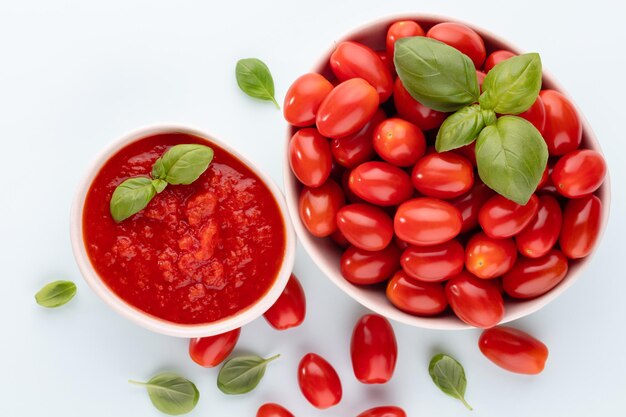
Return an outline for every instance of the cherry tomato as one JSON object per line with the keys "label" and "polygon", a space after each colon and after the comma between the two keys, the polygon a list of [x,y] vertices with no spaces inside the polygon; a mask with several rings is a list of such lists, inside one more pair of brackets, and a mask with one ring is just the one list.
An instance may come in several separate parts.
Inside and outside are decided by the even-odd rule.
{"label": "cherry tomato", "polygon": [[382,109],[378,109],[372,118],[359,132],[345,137],[332,139],[331,144],[331,152],[336,161],[343,166],[349,168],[353,168],[374,158],[375,154],[372,141],[373,132],[379,123],[386,119],[386,114]]}
{"label": "cherry tomato", "polygon": [[464,270],[463,272],[447,282],[445,288],[445,294],[450,305],[456,316],[464,322],[473,326],[483,328],[489,328],[498,324],[502,319],[504,315],[504,302],[498,286],[496,282],[479,279]]}
{"label": "cherry tomato", "polygon": [[280,296],[270,309],[264,313],[264,317],[272,327],[278,330],[284,330],[298,326],[304,321],[306,314],[306,300],[304,291],[300,283],[294,274],[292,274],[285,288]]}
{"label": "cherry tomato", "polygon": [[465,253],[463,246],[455,239],[433,246],[412,246],[405,250],[400,258],[400,262],[403,269],[410,277],[423,281],[432,282],[438,282],[446,280],[458,274],[463,270]]}
{"label": "cherry tomato", "polygon": [[335,230],[330,236],[330,237],[339,247],[343,248],[347,248],[350,244],[350,243],[339,229]]}
{"label": "cherry tomato", "polygon": [[469,192],[449,201],[461,212],[462,224],[461,233],[465,233],[477,227],[478,225],[478,214],[480,209],[486,201],[496,194],[478,178],[477,178],[473,187]]}
{"label": "cherry tomato", "polygon": [[374,88],[366,81],[360,78],[354,78],[343,82],[335,87],[326,97],[319,107],[316,117],[317,128],[323,136],[331,138],[338,138],[350,135],[356,133],[364,127],[373,116],[378,108],[379,102],[378,94]]}
{"label": "cherry tomato", "polygon": [[374,50],[360,43],[348,41],[345,41],[338,44],[335,50],[331,55],[330,60],[330,67],[340,81],[344,81],[355,78],[362,78],[375,88],[378,93],[380,103],[384,103],[391,95],[393,91],[393,79],[391,74],[387,67],[379,57]]}
{"label": "cherry tomato", "polygon": [[310,233],[317,237],[326,237],[333,233],[337,228],[335,219],[337,211],[345,204],[345,199],[344,194],[340,186],[332,180],[327,180],[323,185],[317,188],[309,188],[305,187],[300,194],[299,203],[299,212],[302,223]]}
{"label": "cherry tomato", "polygon": [[515,235],[525,228],[533,219],[537,212],[539,204],[538,197],[533,194],[526,205],[520,205],[500,195],[492,196],[482,207],[479,212],[479,222],[484,232],[491,238],[507,238]]}
{"label": "cherry tomato", "polygon": [[373,136],[373,147],[380,157],[386,161],[397,166],[405,167],[411,166],[417,162],[420,157],[424,155],[426,144],[425,138],[421,130],[415,125],[402,119],[396,118],[391,118],[380,123],[374,131]]}
{"label": "cherry tomato", "polygon": [[223,362],[232,352],[236,345],[240,335],[241,329],[237,329],[218,335],[206,337],[190,339],[189,350],[189,354],[192,360],[203,367],[211,368],[216,366]]}
{"label": "cherry tomato", "polygon": [[568,268],[568,262],[565,256],[559,251],[553,249],[545,256],[538,258],[528,258],[520,257],[512,269],[503,276],[503,290],[510,296],[514,298],[533,298],[546,293],[556,286],[564,279],[567,274]]}
{"label": "cherry tomato", "polygon": [[499,63],[516,55],[516,54],[510,51],[506,50],[497,50],[490,54],[486,59],[484,66],[484,71],[489,72],[493,67]]}
{"label": "cherry tomato", "polygon": [[397,272],[388,283],[386,293],[387,297],[391,303],[399,309],[410,314],[420,316],[434,316],[444,311],[448,305],[442,284],[429,282],[418,281],[410,278],[403,270]]}
{"label": "cherry tomato", "polygon": [[469,241],[466,247],[465,264],[468,271],[480,278],[487,279],[495,278],[501,276],[512,268],[517,258],[517,252],[515,242],[511,239],[498,239],[492,238],[483,233],[476,233]]}
{"label": "cherry tomato", "polygon": [[403,409],[395,406],[382,406],[373,408],[367,410],[358,415],[357,417],[407,417],[407,416]]}
{"label": "cherry tomato", "polygon": [[594,192],[602,185],[607,170],[605,161],[601,154],[595,151],[587,149],[571,151],[562,156],[555,165],[551,177],[557,191],[566,197],[571,198],[578,198]]}
{"label": "cherry tomato", "polygon": [[541,90],[540,96],[544,104],[546,113],[546,121],[544,129],[542,133],[547,144],[548,150],[550,155],[562,155],[578,148],[582,139],[582,124],[575,108],[568,98],[557,91],[553,90]]}
{"label": "cherry tomato", "polygon": [[378,283],[386,280],[390,277],[398,270],[399,266],[400,251],[393,243],[382,250],[374,252],[360,249],[353,246],[348,248],[341,257],[340,266],[343,277],[351,283],[359,285],[366,285]]}
{"label": "cherry tomato", "polygon": [[413,184],[418,191],[426,196],[445,199],[457,197],[465,193],[471,189],[474,181],[473,166],[467,159],[453,152],[446,152],[444,153],[435,153],[427,155],[420,159],[414,166],[411,177]]}
{"label": "cherry tomato", "polygon": [[401,169],[388,163],[375,161],[371,161],[362,164],[351,171],[349,179],[349,189],[359,197],[373,204],[384,206],[390,206],[399,204],[408,199],[413,195],[413,189],[409,175]]}
{"label": "cherry tomato", "polygon": [[369,314],[363,316],[356,324],[352,334],[351,345],[351,355],[352,365],[355,376],[361,383],[368,384],[380,384],[385,383],[392,378],[395,368],[397,356],[397,344],[394,331],[388,320],[381,316],[374,314]]}
{"label": "cherry tomato", "polygon": [[332,156],[330,150],[328,139],[322,137],[315,128],[305,128],[296,132],[291,139],[289,143],[289,160],[292,171],[301,183],[309,187],[318,187],[324,183],[330,175],[332,164]]}
{"label": "cherry tomato", "polygon": [[438,40],[455,48],[465,54],[473,61],[475,68],[481,68],[486,57],[486,51],[484,42],[481,36],[472,29],[463,24],[451,22],[444,22],[434,26],[427,32],[426,36]]}
{"label": "cherry tomato", "polygon": [[401,38],[419,36],[425,36],[425,33],[419,24],[413,21],[397,21],[392,24],[387,31],[386,40],[386,51],[388,59],[393,62],[395,49],[395,42]]}
{"label": "cherry tomato", "polygon": [[292,413],[283,407],[278,404],[272,403],[266,403],[259,408],[257,412],[256,417],[295,417]]}
{"label": "cherry tomato", "polygon": [[517,116],[521,117],[525,119],[535,126],[535,127],[541,134],[544,131],[546,122],[546,112],[544,103],[539,95],[536,100],[530,108]]}
{"label": "cherry tomato", "polygon": [[542,257],[552,249],[558,239],[561,228],[562,220],[562,214],[560,206],[557,200],[550,196],[540,196],[537,213],[530,223],[519,233],[515,237],[517,248],[522,255],[532,258]]}
{"label": "cherry tomato", "polygon": [[476,167],[477,165],[475,149],[476,145],[476,140],[474,142],[456,149],[450,151],[458,154],[464,157],[471,163],[473,167]]}
{"label": "cherry tomato", "polygon": [[486,73],[482,72],[484,71],[476,70],[477,79],[479,84],[480,91],[482,92],[482,87],[484,80],[486,76]]}
{"label": "cherry tomato", "polygon": [[462,226],[462,222],[461,215],[458,209],[449,203],[444,201],[432,198],[425,197],[423,198],[417,198],[407,201],[399,206],[395,215],[394,222],[394,229],[397,236],[401,239],[411,244],[419,246],[427,246],[434,245],[448,241],[452,239],[459,234]]}
{"label": "cherry tomato", "polygon": [[283,108],[284,117],[287,122],[295,126],[302,127],[309,126],[315,123],[316,115],[320,105],[333,88],[333,86],[328,80],[318,73],[308,73],[296,79],[287,92],[285,98]]}
{"label": "cherry tomato", "polygon": [[547,185],[551,174],[551,170],[549,165],[546,165],[546,166],[538,184],[536,188],[537,191]]}
{"label": "cherry tomato", "polygon": [[594,247],[599,236],[602,210],[602,203],[600,199],[594,195],[590,195],[585,197],[570,200],[566,203],[563,215],[563,220],[561,232],[559,240],[561,249],[568,258],[575,259],[584,257],[590,254]]}
{"label": "cherry tomato", "polygon": [[306,399],[315,407],[319,409],[327,409],[339,403],[342,397],[342,386],[338,375],[334,368],[322,357],[314,353],[308,353],[301,359],[298,369],[298,381],[301,391]]}
{"label": "cherry tomato", "polygon": [[523,374],[539,374],[544,369],[546,361],[548,357],[548,348],[541,341],[522,331],[510,327],[501,326],[483,331],[479,340],[479,347],[482,353],[492,362],[502,368],[511,372]]}
{"label": "cherry tomato", "polygon": [[371,251],[378,251],[384,249],[392,241],[393,235],[393,221],[385,211],[377,207],[367,204],[351,204],[343,207],[337,212],[337,224],[339,229],[350,243],[361,249]]}
{"label": "cherry tomato", "polygon": [[393,96],[395,107],[399,115],[404,119],[416,125],[423,131],[438,128],[443,122],[448,114],[428,108],[413,98],[403,85],[399,77],[395,82]]}

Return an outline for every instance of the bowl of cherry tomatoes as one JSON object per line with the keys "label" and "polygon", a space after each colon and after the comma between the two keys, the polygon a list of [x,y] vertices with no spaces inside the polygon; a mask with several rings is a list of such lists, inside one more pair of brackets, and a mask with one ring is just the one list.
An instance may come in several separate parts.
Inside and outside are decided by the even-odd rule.
{"label": "bowl of cherry tomatoes", "polygon": [[584,273],[608,220],[610,189],[607,169],[597,138],[576,106],[552,77],[543,71],[540,92],[531,107],[517,115],[533,125],[545,141],[549,158],[537,187],[526,204],[513,202],[487,186],[476,169],[476,142],[448,152],[436,152],[434,144],[439,128],[450,113],[434,110],[415,99],[397,75],[394,63],[394,49],[397,39],[421,36],[431,38],[457,49],[472,61],[479,85],[494,66],[521,53],[519,49],[483,29],[441,17],[418,15],[387,18],[367,25],[348,34],[334,45],[310,72],[296,79],[287,93],[283,109],[288,124],[284,176],[287,203],[297,234],[308,253],[329,279],[362,305],[388,318],[417,327],[441,329],[487,328],[532,314],[560,295]]}

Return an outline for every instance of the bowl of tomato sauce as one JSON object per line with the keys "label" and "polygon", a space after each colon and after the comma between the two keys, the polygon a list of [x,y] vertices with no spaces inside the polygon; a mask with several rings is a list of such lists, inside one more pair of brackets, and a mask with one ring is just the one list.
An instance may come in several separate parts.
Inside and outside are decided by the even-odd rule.
{"label": "bowl of tomato sauce", "polygon": [[[71,236],[73,251],[81,273],[93,291],[118,313],[147,329],[167,335],[190,338],[220,334],[240,327],[258,317],[271,307],[285,287],[293,268],[296,238],[282,193],[272,180],[249,160],[223,142],[200,130],[176,125],[158,125],[139,129],[124,135],[99,155],[80,185],[73,205],[71,219]],[[208,167],[195,181],[186,185],[170,185],[154,196],[144,209],[118,223],[112,217],[110,205],[113,192],[120,183],[131,177],[149,177],[154,163],[169,149],[180,144],[196,144],[210,147],[213,151],[213,157]]]}
{"label": "bowl of tomato sauce", "polygon": [[297,234],[306,250],[329,279],[351,297],[369,309],[388,318],[417,327],[448,330],[487,327],[521,318],[538,310],[556,298],[584,274],[608,221],[610,201],[609,177],[598,140],[580,111],[552,76],[543,71],[540,95],[528,110],[518,115],[534,125],[545,141],[550,155],[543,176],[529,203],[522,207],[498,195],[480,180],[476,168],[475,144],[440,154],[433,149],[437,131],[449,114],[430,109],[411,96],[395,72],[393,61],[394,42],[402,37],[427,36],[456,48],[472,60],[480,86],[487,72],[500,62],[520,54],[521,50],[486,30],[453,19],[428,15],[406,15],[384,18],[354,30],[336,42],[307,73],[296,80],[288,91],[284,106],[288,144],[284,162],[284,178],[287,202]]}

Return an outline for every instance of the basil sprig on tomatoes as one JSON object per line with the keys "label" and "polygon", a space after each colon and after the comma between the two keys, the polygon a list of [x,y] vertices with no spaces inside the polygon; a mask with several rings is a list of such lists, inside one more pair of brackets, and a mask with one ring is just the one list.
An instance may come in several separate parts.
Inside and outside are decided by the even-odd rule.
{"label": "basil sprig on tomatoes", "polygon": [[486,185],[505,197],[519,204],[526,204],[534,192],[546,167],[548,156],[547,146],[540,133],[532,124],[516,115],[527,111],[537,99],[541,87],[542,75],[541,59],[537,53],[530,53],[510,58],[495,65],[486,76],[480,93],[475,67],[470,58],[456,49],[436,40],[424,37],[410,37],[397,40],[395,48],[394,63],[398,74],[403,84],[412,97],[427,106],[438,111],[453,112],[443,123],[438,132],[435,145],[437,152],[450,151],[470,144],[477,140],[476,153],[479,176]]}

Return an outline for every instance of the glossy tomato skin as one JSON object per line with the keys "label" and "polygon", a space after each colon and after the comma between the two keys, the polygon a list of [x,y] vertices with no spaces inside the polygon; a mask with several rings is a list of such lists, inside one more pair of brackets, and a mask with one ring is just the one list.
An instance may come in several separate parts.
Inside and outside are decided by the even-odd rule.
{"label": "glossy tomato skin", "polygon": [[337,212],[337,224],[339,229],[350,243],[361,249],[371,251],[378,251],[387,247],[392,240],[393,236],[393,221],[385,211],[377,207],[367,204],[351,204],[343,207]]}
{"label": "glossy tomato skin", "polygon": [[379,102],[384,103],[391,95],[393,91],[393,78],[385,63],[381,60],[374,50],[360,43],[349,41],[345,41],[339,43],[330,58],[330,67],[340,81],[344,81],[355,78],[362,78],[375,88],[379,96]]}
{"label": "glossy tomato skin", "polygon": [[465,158],[453,152],[446,152],[444,153],[435,153],[427,155],[420,159],[413,168],[411,177],[414,187],[425,196],[446,199],[454,198],[466,193],[472,188],[474,181],[474,173],[472,163]]}
{"label": "glossy tomato skin", "polygon": [[214,336],[190,339],[189,350],[189,354],[192,360],[203,367],[211,368],[216,366],[223,362],[232,352],[236,345],[242,329],[238,328],[226,333]]}
{"label": "glossy tomato skin", "polygon": [[582,139],[582,124],[575,108],[568,98],[567,98],[559,92],[554,90],[541,90],[540,96],[544,104],[546,113],[546,120],[545,127],[542,133],[548,147],[549,154],[552,156],[558,156],[574,150],[578,148]]}
{"label": "glossy tomato skin", "polygon": [[486,50],[484,42],[481,36],[472,29],[463,24],[451,22],[444,22],[434,26],[427,32],[426,36],[438,40],[455,48],[465,54],[473,61],[475,68],[480,69],[485,61],[486,55]]}
{"label": "glossy tomato skin", "polygon": [[381,406],[379,407],[371,408],[359,414],[357,417],[408,417],[404,410],[398,407],[394,406]]}
{"label": "glossy tomato skin", "polygon": [[555,164],[551,177],[554,184],[559,193],[568,198],[578,198],[592,193],[598,189],[602,184],[607,171],[606,164],[602,155],[595,151],[587,149],[583,149],[570,152],[562,156]]}
{"label": "glossy tomato skin", "polygon": [[590,195],[585,197],[570,200],[566,203],[563,215],[563,221],[559,241],[562,252],[569,258],[576,259],[589,255],[594,248],[599,236],[602,211],[602,202],[596,195]]}
{"label": "glossy tomato skin", "polygon": [[317,73],[308,73],[296,79],[287,92],[285,98],[283,108],[284,117],[287,122],[298,127],[306,127],[314,124],[316,119],[316,115],[320,105],[333,88],[333,85],[324,77]]}
{"label": "glossy tomato skin", "polygon": [[530,108],[524,112],[518,115],[518,116],[527,120],[541,133],[544,131],[546,122],[546,112],[544,103],[539,95],[536,100]]}
{"label": "glossy tomato skin", "polygon": [[382,250],[374,252],[362,250],[353,246],[349,247],[344,253],[341,258],[340,265],[341,272],[344,278],[350,282],[357,285],[366,285],[375,284],[386,280],[390,277],[398,270],[399,266],[400,251],[393,243]]}
{"label": "glossy tomato skin", "polygon": [[337,373],[330,363],[320,356],[313,353],[308,353],[301,359],[298,369],[298,381],[301,391],[306,399],[315,407],[319,409],[327,409],[339,403],[342,397],[342,387],[341,382]]}
{"label": "glossy tomato skin", "polygon": [[455,239],[433,246],[411,246],[404,251],[400,259],[400,262],[403,269],[410,277],[419,280],[429,282],[441,282],[459,274],[463,270],[464,264],[465,252],[463,246]]}
{"label": "glossy tomato skin", "polygon": [[477,165],[475,149],[476,145],[476,140],[468,145],[463,146],[459,148],[449,151],[458,154],[464,157],[471,163],[473,167],[476,167]]}
{"label": "glossy tomato skin", "polygon": [[283,407],[278,404],[272,403],[266,403],[259,408],[257,412],[256,417],[295,417],[292,413]]}
{"label": "glossy tomato skin", "polygon": [[520,257],[512,269],[503,276],[503,289],[510,297],[524,299],[536,297],[546,293],[556,286],[564,279],[567,274],[568,268],[568,263],[567,259],[559,250],[553,249],[546,255],[540,258],[530,258]]}
{"label": "glossy tomato skin", "polygon": [[306,297],[302,286],[296,276],[292,274],[284,290],[272,307],[263,314],[268,323],[276,330],[285,330],[290,328],[299,326],[304,321],[306,314]]}
{"label": "glossy tomato skin", "polygon": [[465,264],[467,270],[476,276],[483,279],[490,279],[499,277],[509,271],[515,263],[518,254],[515,243],[512,239],[498,239],[492,238],[481,232],[474,235],[468,242],[466,247]]}
{"label": "glossy tomato skin", "polygon": [[354,134],[340,138],[332,139],[331,144],[331,152],[335,160],[341,165],[348,168],[353,168],[374,158],[375,154],[372,140],[372,136],[375,128],[386,118],[385,112],[379,108],[371,119],[361,130]]}
{"label": "glossy tomato skin", "polygon": [[387,382],[392,378],[395,368],[397,357],[397,344],[393,328],[387,319],[381,316],[374,314],[363,315],[356,324],[353,331],[351,342],[351,358],[353,369],[355,376],[361,383],[368,384],[382,384]]}
{"label": "glossy tomato skin", "polygon": [[413,189],[409,175],[405,171],[389,163],[376,161],[370,161],[360,165],[351,171],[348,183],[351,191],[364,200],[373,204],[384,206],[391,206],[399,204],[408,199],[413,195]]}
{"label": "glossy tomato skin", "polygon": [[386,66],[394,80],[397,75],[393,61],[393,59],[390,60],[387,54],[386,50],[378,50],[380,51],[376,51],[377,55]]}
{"label": "glossy tomato skin", "polygon": [[388,59],[393,62],[395,49],[395,42],[401,38],[419,36],[425,36],[425,32],[417,22],[406,20],[404,21],[400,21],[394,22],[389,28],[386,37],[386,51]]}
{"label": "glossy tomato skin", "polygon": [[324,183],[330,175],[332,166],[332,157],[328,139],[321,136],[316,128],[304,128],[296,132],[290,140],[288,149],[290,166],[297,179],[303,184],[308,187],[318,187]]}
{"label": "glossy tomato skin", "polygon": [[466,271],[464,271],[447,282],[445,288],[446,297],[452,309],[459,319],[466,323],[479,328],[489,328],[498,324],[504,316],[505,309],[503,299],[498,286],[494,281],[483,280],[476,277]]}
{"label": "glossy tomato skin", "polygon": [[400,78],[396,78],[394,86],[394,93],[393,98],[396,110],[402,118],[418,126],[423,131],[438,128],[443,122],[448,114],[428,108],[413,98],[403,85]]}
{"label": "glossy tomato skin", "polygon": [[417,162],[419,158],[423,156],[426,148],[426,143],[425,138],[421,130],[415,125],[409,122],[399,118],[390,118],[380,123],[373,132],[373,146],[378,155],[384,160],[397,166],[406,167],[411,166]]}
{"label": "glossy tomato skin", "polygon": [[389,280],[386,291],[387,298],[394,306],[403,311],[410,314],[420,316],[433,316],[442,313],[446,308],[448,304],[443,285],[439,283],[425,282],[412,279],[402,270],[395,273],[395,275]]}
{"label": "glossy tomato skin", "polygon": [[548,355],[548,348],[539,340],[526,333],[514,328],[504,326],[500,326],[483,331],[479,340],[479,347],[482,353],[491,361],[500,367],[511,372],[523,374],[538,374],[543,371]]}
{"label": "glossy tomato skin", "polygon": [[484,66],[484,71],[488,73],[493,67],[499,63],[516,55],[516,54],[510,51],[506,50],[496,50],[489,55],[486,59]]}
{"label": "glossy tomato skin", "polygon": [[445,201],[427,197],[411,199],[403,203],[398,207],[394,219],[394,231],[398,237],[408,243],[418,246],[428,246],[443,243],[452,239],[458,235],[462,226],[462,222],[461,215],[458,209]]}
{"label": "glossy tomato skin", "polygon": [[338,211],[345,203],[345,196],[340,186],[332,180],[327,180],[322,186],[315,188],[311,188],[305,187],[301,192],[299,199],[299,212],[302,223],[311,234],[317,237],[325,237],[330,235],[337,229],[336,220],[336,215]]}
{"label": "glossy tomato skin", "polygon": [[495,192],[492,190],[477,178],[473,187],[469,192],[450,201],[450,203],[456,207],[460,211],[462,219],[462,224],[461,233],[465,233],[477,227],[478,225],[478,213],[485,202],[495,195]]}
{"label": "glossy tomato skin", "polygon": [[516,244],[519,251],[522,255],[531,258],[536,258],[544,256],[553,248],[559,237],[562,221],[562,213],[559,202],[552,196],[545,195],[539,197],[538,209],[536,215],[526,227],[519,233],[515,237]]}
{"label": "glossy tomato skin", "polygon": [[520,205],[500,195],[492,196],[482,207],[479,212],[479,223],[484,231],[489,237],[498,239],[511,237],[515,235],[525,228],[533,219],[537,212],[539,205],[539,201],[537,196],[533,194],[526,205]]}

